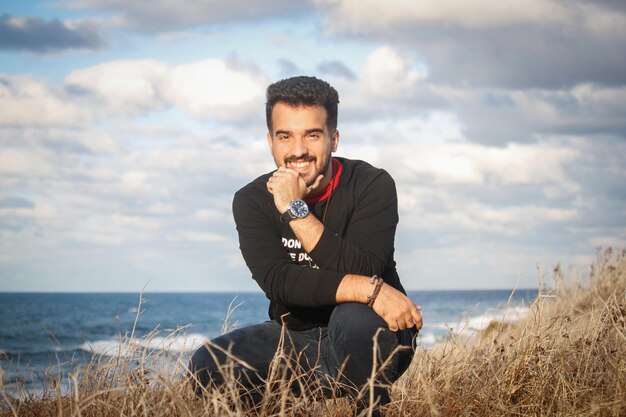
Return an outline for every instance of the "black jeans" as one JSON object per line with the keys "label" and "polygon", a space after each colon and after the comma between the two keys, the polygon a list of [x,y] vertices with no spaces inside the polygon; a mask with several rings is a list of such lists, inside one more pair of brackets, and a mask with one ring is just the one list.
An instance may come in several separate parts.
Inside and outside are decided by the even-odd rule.
{"label": "black jeans", "polygon": [[[205,345],[198,348],[191,358],[189,366],[196,392],[201,396],[204,387],[221,385],[228,376],[226,370],[230,371],[254,402],[255,388],[259,388],[268,377],[268,370],[282,340],[282,351],[292,358],[291,369],[297,367],[305,373],[313,369],[318,381],[323,385],[329,379],[339,382],[345,388],[338,394],[356,396],[358,390],[366,384],[371,375],[373,362],[373,339],[379,329],[377,340],[377,367],[389,359],[388,364],[378,375],[373,395],[380,405],[389,402],[388,385],[395,381],[409,366],[414,352],[415,328],[394,333],[388,330],[386,323],[370,308],[360,303],[344,303],[336,306],[331,316],[328,327],[317,327],[304,331],[284,330],[275,320],[238,329],[212,340],[213,347]],[[365,392],[361,406],[366,406],[369,399],[369,392]],[[233,362],[232,357],[239,359]]]}

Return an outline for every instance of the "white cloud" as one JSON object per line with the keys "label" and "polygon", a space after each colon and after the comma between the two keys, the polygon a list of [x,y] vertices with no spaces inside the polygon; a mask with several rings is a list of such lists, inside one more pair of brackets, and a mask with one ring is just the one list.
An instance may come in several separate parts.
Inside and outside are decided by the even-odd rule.
{"label": "white cloud", "polygon": [[470,2],[463,0],[449,0],[445,1],[429,0],[416,1],[408,0],[399,0],[391,2],[381,2],[374,0],[317,0],[316,3],[328,8],[327,25],[330,30],[336,27],[357,32],[365,30],[369,27],[389,27],[423,25],[457,26],[471,28],[505,27],[518,24],[533,23],[548,25],[569,21],[571,13],[567,8],[555,1],[547,0],[529,0],[523,3],[515,0],[479,0]]}
{"label": "white cloud", "polygon": [[595,236],[588,240],[591,246],[595,248],[601,248],[605,249],[610,247],[615,250],[626,249],[626,238],[622,236],[623,237],[613,236]]}
{"label": "white cloud", "polygon": [[185,241],[203,243],[221,243],[223,244],[229,242],[229,236],[226,236],[214,233],[208,232],[186,231],[181,231],[167,237],[168,240],[177,241]]}
{"label": "white cloud", "polygon": [[448,104],[468,128],[472,139],[481,142],[497,142],[502,143],[515,139],[528,140],[546,132],[571,132],[578,129],[588,132],[616,133],[623,132],[626,127],[626,120],[623,116],[626,112],[626,86],[606,86],[590,83],[581,83],[568,88],[547,90],[533,89],[528,90],[516,89],[454,87],[449,85],[430,85],[430,90]]}
{"label": "white cloud", "polygon": [[197,117],[213,115],[225,120],[239,120],[262,109],[266,83],[263,79],[248,71],[231,68],[226,62],[218,59],[211,59],[200,62],[178,66],[173,68],[164,89],[164,95],[173,103],[191,115]]}
{"label": "white cloud", "polygon": [[592,4],[582,4],[578,6],[583,17],[584,27],[600,36],[612,39],[623,40],[626,36],[626,15],[624,14],[617,13],[613,10],[606,10]]}
{"label": "white cloud", "polygon": [[73,71],[64,79],[67,86],[91,93],[103,101],[110,111],[134,116],[145,110],[158,110],[173,106],[194,117],[201,118],[211,116],[224,120],[242,120],[250,116],[252,109],[256,111],[262,106],[264,95],[265,81],[249,69],[237,68],[220,59],[206,59],[208,60],[173,66],[154,60],[115,61]]}
{"label": "white cloud", "polygon": [[310,5],[308,1],[300,2],[295,2],[287,0],[252,0],[244,2],[240,2],[225,0],[186,0],[183,7],[179,2],[171,0],[154,0],[149,2],[112,0],[65,0],[64,5],[75,8],[99,9],[120,13],[116,18],[120,25],[152,32],[161,32],[239,20],[266,17],[275,17],[279,15],[285,15],[309,9]]}
{"label": "white cloud", "polygon": [[416,220],[402,223],[407,230],[428,231],[437,234],[439,243],[445,243],[447,239],[453,237],[457,239],[467,233],[486,233],[505,236],[522,236],[544,225],[567,222],[577,219],[581,216],[581,212],[576,208],[564,207],[550,207],[534,204],[523,203],[519,205],[499,206],[491,205],[476,198],[471,198],[464,194],[456,195],[452,190],[435,190],[428,187],[422,189],[400,184],[399,189],[399,206],[401,218]]}
{"label": "white cloud", "polygon": [[209,209],[204,209],[196,210],[194,214],[195,218],[202,221],[228,221],[230,216],[226,216],[224,210],[220,210],[211,208]]}
{"label": "white cloud", "polygon": [[345,126],[342,129],[346,141],[339,147],[354,152],[363,152],[362,142],[375,153],[379,164],[392,167],[394,175],[406,181],[429,181],[434,184],[458,185],[462,184],[515,186],[526,185],[541,187],[556,186],[571,193],[579,191],[579,185],[567,176],[564,169],[582,156],[577,140],[561,141],[545,139],[533,144],[510,143],[503,147],[483,145],[466,141],[462,134],[462,127],[455,117],[440,113],[434,113],[423,116],[399,120],[376,121]]}
{"label": "white cloud", "polygon": [[79,88],[93,93],[108,104],[111,108],[126,112],[134,115],[143,109],[163,107],[164,103],[159,87],[168,77],[169,67],[165,64],[155,60],[148,60],[118,61],[109,62],[70,72],[65,79],[66,85]]}
{"label": "white cloud", "polygon": [[24,126],[29,127],[38,126],[85,127],[90,121],[90,115],[88,111],[70,100],[65,94],[52,88],[28,75],[11,76],[0,73],[0,125],[11,126]]}
{"label": "white cloud", "polygon": [[0,172],[5,176],[18,176],[39,177],[49,176],[53,175],[55,171],[53,165],[49,162],[47,162],[45,156],[31,152],[25,149],[19,149],[10,148],[6,149],[0,149]]}
{"label": "white cloud", "polygon": [[399,54],[396,50],[389,46],[382,46],[373,51],[367,58],[363,70],[363,82],[368,90],[376,95],[394,96],[401,94],[410,94],[418,81],[425,79],[428,74],[424,71],[417,71],[411,68],[410,62]]}

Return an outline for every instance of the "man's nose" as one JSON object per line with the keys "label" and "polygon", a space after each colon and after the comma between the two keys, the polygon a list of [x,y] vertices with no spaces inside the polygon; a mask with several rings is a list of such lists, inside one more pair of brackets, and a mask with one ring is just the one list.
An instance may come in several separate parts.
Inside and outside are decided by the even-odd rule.
{"label": "man's nose", "polygon": [[293,144],[292,153],[294,156],[299,157],[303,156],[303,155],[307,154],[308,149],[307,151],[306,143],[304,138],[296,138]]}

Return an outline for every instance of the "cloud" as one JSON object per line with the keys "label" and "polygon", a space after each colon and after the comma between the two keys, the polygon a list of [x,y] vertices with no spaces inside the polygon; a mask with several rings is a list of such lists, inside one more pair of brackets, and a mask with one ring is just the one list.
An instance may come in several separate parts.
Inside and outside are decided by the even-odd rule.
{"label": "cloud", "polygon": [[28,75],[11,76],[0,73],[0,124],[6,126],[52,126],[75,127],[86,126],[90,121],[90,113],[72,100],[64,92],[56,90]]}
{"label": "cloud", "polygon": [[[571,193],[579,191],[580,186],[566,175],[565,168],[581,157],[580,150],[557,142],[543,141],[536,144],[521,144],[511,143],[503,147],[488,146],[466,142],[453,142],[438,144],[412,142],[408,139],[404,141],[399,140],[394,144],[388,144],[379,150],[379,157],[386,163],[395,167],[394,171],[399,178],[431,184],[499,186],[512,187],[523,186],[548,187],[544,192],[549,195],[549,190],[554,186]],[[376,130],[372,129],[371,134],[375,135]],[[414,129],[405,135],[418,131]]]}
{"label": "cloud", "polygon": [[481,0],[470,2],[462,0],[450,0],[443,2],[435,0],[428,0],[417,2],[409,0],[401,0],[385,4],[372,0],[319,0],[315,3],[328,7],[330,14],[327,19],[337,25],[355,30],[362,29],[366,27],[386,29],[393,25],[400,28],[416,25],[455,26],[470,28],[510,27],[512,25],[535,23],[550,25],[567,21],[570,14],[569,10],[558,2],[549,0],[529,0],[523,4],[513,0]]}
{"label": "cloud", "polygon": [[[504,146],[485,145],[471,142],[464,137],[463,128],[453,114],[434,112],[430,114],[403,119],[381,119],[370,122],[358,122],[342,126],[342,140],[339,151],[342,156],[366,160],[389,171],[396,180],[402,224],[401,230],[425,232],[430,244],[450,242],[457,244],[477,234],[503,240],[531,240],[538,233],[557,224],[568,225],[590,215],[589,209],[575,202],[582,195],[589,196],[594,185],[572,174],[579,168],[586,171],[585,158],[592,140],[576,138],[544,138],[534,143],[509,143]],[[606,142],[601,148],[608,149],[612,146]]]}
{"label": "cloud", "polygon": [[69,91],[77,91],[97,98],[111,111],[133,116],[138,115],[147,110],[160,110],[173,106],[196,118],[215,117],[225,121],[242,120],[248,118],[253,110],[258,110],[263,103],[266,81],[250,69],[219,59],[211,59],[175,66],[171,66],[160,61],[147,59],[148,60],[115,61],[73,71],[64,79]]}
{"label": "cloud", "polygon": [[322,74],[327,75],[333,77],[341,77],[350,80],[356,79],[356,76],[352,70],[345,65],[342,61],[336,60],[330,61],[324,61],[317,65],[317,70]]}
{"label": "cloud", "polygon": [[7,208],[28,209],[33,209],[35,206],[33,202],[25,198],[12,196],[7,197],[0,197],[0,208]]}
{"label": "cloud", "polygon": [[392,124],[399,127],[413,115],[436,113],[454,115],[456,121],[449,126],[459,126],[467,140],[488,145],[504,145],[510,142],[536,142],[539,138],[556,134],[573,135],[603,134],[623,136],[626,131],[626,85],[606,85],[594,83],[579,83],[569,87],[547,89],[539,88],[511,88],[448,84],[432,79],[431,72],[425,69],[425,64],[406,47],[397,48],[386,45],[375,49],[367,56],[357,79],[338,78],[332,81],[341,96],[341,116],[340,125],[352,122],[367,123],[372,120],[396,119]]}
{"label": "cloud", "polygon": [[590,239],[590,244],[595,248],[611,248],[617,250],[626,249],[626,236],[619,237],[615,236],[595,236]]}
{"label": "cloud", "polygon": [[367,88],[375,95],[389,96],[397,96],[403,94],[413,94],[415,86],[417,82],[428,77],[424,71],[417,71],[411,68],[409,62],[393,48],[388,46],[383,46],[373,51],[367,58],[363,70],[363,82]]}
{"label": "cloud", "polygon": [[92,94],[96,99],[100,99],[110,107],[134,115],[138,113],[143,109],[157,109],[165,106],[165,102],[160,92],[159,86],[165,82],[170,69],[167,64],[154,60],[134,60],[132,61],[113,61],[82,69],[72,71],[65,77],[65,83],[71,91],[77,91],[83,94]]}
{"label": "cloud", "polygon": [[325,27],[330,34],[392,44],[409,48],[422,56],[428,67],[429,78],[435,82],[453,85],[518,88],[554,88],[571,87],[580,83],[594,83],[606,85],[623,85],[626,79],[626,28],[626,10],[611,8],[603,3],[573,2],[562,0],[533,0],[529,2],[482,0],[470,3],[460,0],[441,2],[432,0],[417,2],[399,1],[380,4],[372,0],[364,2],[353,0],[319,0],[318,4],[326,12]]}
{"label": "cloud", "polygon": [[300,68],[292,61],[284,58],[280,58],[277,62],[280,68],[280,74],[286,77],[294,76],[302,72],[301,71]]}
{"label": "cloud", "polygon": [[239,120],[251,114],[258,113],[258,109],[262,107],[265,94],[266,81],[250,71],[234,68],[224,61],[216,59],[211,59],[200,62],[174,67],[163,94],[173,103],[193,116],[200,117],[208,115],[214,115],[224,120]]}
{"label": "cloud", "polygon": [[509,141],[534,141],[538,135],[555,134],[611,134],[622,135],[626,130],[626,86],[604,86],[595,84],[583,83],[570,88],[545,90],[537,89],[522,90],[518,89],[473,88],[455,87],[444,85],[429,85],[431,93],[438,97],[465,122],[466,134],[475,141],[483,143],[501,143]]}
{"label": "cloud", "polygon": [[225,0],[196,0],[186,1],[184,5],[170,0],[157,0],[149,2],[142,2],[115,0],[69,0],[64,3],[67,7],[75,8],[104,10],[120,14],[120,25],[143,31],[152,32],[159,32],[176,30],[208,25],[221,24],[226,22],[282,16],[287,16],[304,12],[312,7],[309,1],[297,2],[286,0],[274,0],[270,1],[254,0],[243,2],[236,2]]}
{"label": "cloud", "polygon": [[94,23],[85,21],[69,22],[64,22],[58,19],[48,21],[35,17],[19,17],[6,15],[0,16],[0,49],[15,50],[22,50],[39,53],[58,52],[71,49],[88,50],[99,50],[105,47],[106,43],[100,32],[100,28]]}

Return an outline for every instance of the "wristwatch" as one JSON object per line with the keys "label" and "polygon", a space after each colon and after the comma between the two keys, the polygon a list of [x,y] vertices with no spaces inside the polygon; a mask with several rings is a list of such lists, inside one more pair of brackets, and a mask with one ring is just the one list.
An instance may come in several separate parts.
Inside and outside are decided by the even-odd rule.
{"label": "wristwatch", "polygon": [[280,217],[280,218],[283,223],[289,223],[291,220],[306,217],[309,213],[309,209],[307,203],[300,199],[292,200],[288,208]]}

